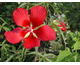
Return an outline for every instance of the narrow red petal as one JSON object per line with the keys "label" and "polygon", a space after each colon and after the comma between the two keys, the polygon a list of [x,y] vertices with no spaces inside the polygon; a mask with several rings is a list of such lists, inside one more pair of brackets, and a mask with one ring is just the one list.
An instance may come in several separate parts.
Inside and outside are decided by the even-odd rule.
{"label": "narrow red petal", "polygon": [[30,25],[30,22],[28,12],[26,9],[22,8],[16,8],[17,9],[13,12],[13,16],[14,22],[17,24],[15,25],[26,27],[24,26]]}
{"label": "narrow red petal", "polygon": [[56,33],[52,28],[47,25],[45,25],[43,26],[33,32],[36,33],[36,34],[40,40],[44,41],[48,41],[56,39]]}
{"label": "narrow red petal", "polygon": [[25,38],[24,41],[24,46],[26,49],[30,49],[37,46],[40,46],[40,42],[36,37],[35,38],[31,32],[29,36],[30,37]]}
{"label": "narrow red petal", "polygon": [[46,8],[41,6],[35,6],[31,8],[30,11],[30,19],[34,27],[36,27],[42,24],[43,24],[43,23],[45,20],[47,12]]}
{"label": "narrow red petal", "polygon": [[61,27],[64,26],[65,27],[66,26],[65,23],[61,22],[59,23],[62,23],[57,26]]}
{"label": "narrow red petal", "polygon": [[20,33],[23,29],[18,27],[16,28],[12,31],[6,31],[4,34],[5,36],[8,41],[9,42],[13,44],[19,43],[23,38],[20,34]]}
{"label": "narrow red petal", "polygon": [[66,31],[68,29],[66,27],[62,27],[60,28],[62,31]]}

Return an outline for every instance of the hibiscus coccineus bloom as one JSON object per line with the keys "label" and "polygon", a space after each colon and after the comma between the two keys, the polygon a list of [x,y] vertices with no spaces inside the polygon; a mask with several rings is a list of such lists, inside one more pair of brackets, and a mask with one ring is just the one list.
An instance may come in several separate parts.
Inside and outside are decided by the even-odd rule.
{"label": "hibiscus coccineus bloom", "polygon": [[[58,25],[62,31],[66,31],[67,29],[65,23],[64,23],[60,21],[61,24],[58,24]],[[58,22],[58,20],[55,21]]]}
{"label": "hibiscus coccineus bloom", "polygon": [[[12,31],[6,31],[4,34],[6,38],[10,43],[14,44],[18,43],[22,40],[25,42],[23,44],[26,49],[30,49],[37,46],[40,46],[40,41],[38,40],[47,41],[48,41],[56,39],[56,32],[51,28],[47,25],[45,25],[41,26],[45,20],[47,12],[46,8],[41,6],[35,6],[31,8],[30,11],[30,16],[28,15],[28,11],[26,9],[22,8],[16,8],[14,12],[13,13],[13,19],[16,25],[20,26],[22,27],[18,27],[16,28]],[[27,38],[26,35],[26,34],[29,34]],[[32,26],[31,24],[32,22]]]}

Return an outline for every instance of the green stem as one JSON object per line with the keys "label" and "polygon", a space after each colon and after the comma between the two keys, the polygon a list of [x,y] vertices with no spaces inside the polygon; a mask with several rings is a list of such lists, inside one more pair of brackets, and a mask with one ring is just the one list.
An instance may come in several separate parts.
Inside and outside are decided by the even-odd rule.
{"label": "green stem", "polygon": [[37,57],[38,47],[35,47],[35,53],[36,51],[35,58],[35,63],[37,61]]}

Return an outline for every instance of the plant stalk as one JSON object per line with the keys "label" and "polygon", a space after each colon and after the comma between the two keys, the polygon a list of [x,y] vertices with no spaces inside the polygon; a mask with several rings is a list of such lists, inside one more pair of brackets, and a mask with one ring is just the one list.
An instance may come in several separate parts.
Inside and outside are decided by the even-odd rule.
{"label": "plant stalk", "polygon": [[37,57],[38,47],[35,47],[35,53],[36,51],[35,57],[35,61],[34,59],[35,63],[37,61]]}

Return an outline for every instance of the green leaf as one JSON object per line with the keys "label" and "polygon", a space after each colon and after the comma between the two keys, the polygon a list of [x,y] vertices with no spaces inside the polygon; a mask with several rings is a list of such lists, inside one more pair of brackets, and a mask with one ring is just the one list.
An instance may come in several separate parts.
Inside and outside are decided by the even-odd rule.
{"label": "green leaf", "polygon": [[80,54],[78,54],[77,57],[77,62],[80,62]]}
{"label": "green leaf", "polygon": [[14,29],[16,27],[13,25],[10,26]]}
{"label": "green leaf", "polygon": [[16,48],[14,45],[13,46],[12,44],[12,48],[15,52]]}
{"label": "green leaf", "polygon": [[32,4],[34,6],[40,5],[45,3],[43,2],[38,2],[40,3]]}
{"label": "green leaf", "polygon": [[39,62],[42,62],[43,60],[43,58],[41,58],[40,57]]}
{"label": "green leaf", "polygon": [[5,62],[9,62],[16,54],[14,54],[10,56]]}
{"label": "green leaf", "polygon": [[3,22],[2,27],[6,24],[8,23],[4,23]]}
{"label": "green leaf", "polygon": [[[43,57],[45,56],[40,53],[38,51],[37,54],[40,58],[41,57],[45,60],[49,62],[51,62],[51,60],[46,57]],[[30,54],[36,54],[36,52],[29,52],[31,53],[27,53]]]}
{"label": "green leaf", "polygon": [[74,34],[75,33],[70,32],[70,37],[73,38]]}
{"label": "green leaf", "polygon": [[61,51],[59,55],[58,54],[57,62],[63,61],[62,60],[66,57],[68,56],[72,53],[69,51]]}
{"label": "green leaf", "polygon": [[48,53],[50,54],[45,54],[44,57],[51,56],[56,56],[54,54]]}
{"label": "green leaf", "polygon": [[23,58],[25,50],[25,48],[23,47],[21,56],[21,60]]}
{"label": "green leaf", "polygon": [[2,43],[3,46],[6,41],[6,38]]}
{"label": "green leaf", "polygon": [[52,63],[53,62],[56,62],[57,56],[53,57],[55,58],[51,58]]}
{"label": "green leaf", "polygon": [[6,5],[7,10],[8,9],[11,9],[12,7],[12,5]]}
{"label": "green leaf", "polygon": [[6,31],[10,31],[9,28],[5,27],[2,28]]}
{"label": "green leaf", "polygon": [[80,50],[80,40],[76,41],[76,43],[74,45],[74,50]]}
{"label": "green leaf", "polygon": [[[21,43],[18,48],[18,50],[17,48],[18,52],[23,45],[23,43],[22,43]],[[21,41],[23,42],[23,40]]]}
{"label": "green leaf", "polygon": [[5,23],[7,22],[5,21],[0,17],[1,20]]}
{"label": "green leaf", "polygon": [[77,62],[78,60],[79,58],[80,60],[79,53],[74,52],[69,56],[68,57],[68,61],[71,62]]}
{"label": "green leaf", "polygon": [[1,33],[2,26],[0,24],[0,31]]}
{"label": "green leaf", "polygon": [[71,38],[75,41],[77,41],[78,38],[76,37]]}
{"label": "green leaf", "polygon": [[2,62],[6,59],[9,58],[10,55],[6,56],[3,56],[5,57],[1,58],[0,62]]}
{"label": "green leaf", "polygon": [[28,3],[23,3],[18,7],[22,7],[26,5]]}

